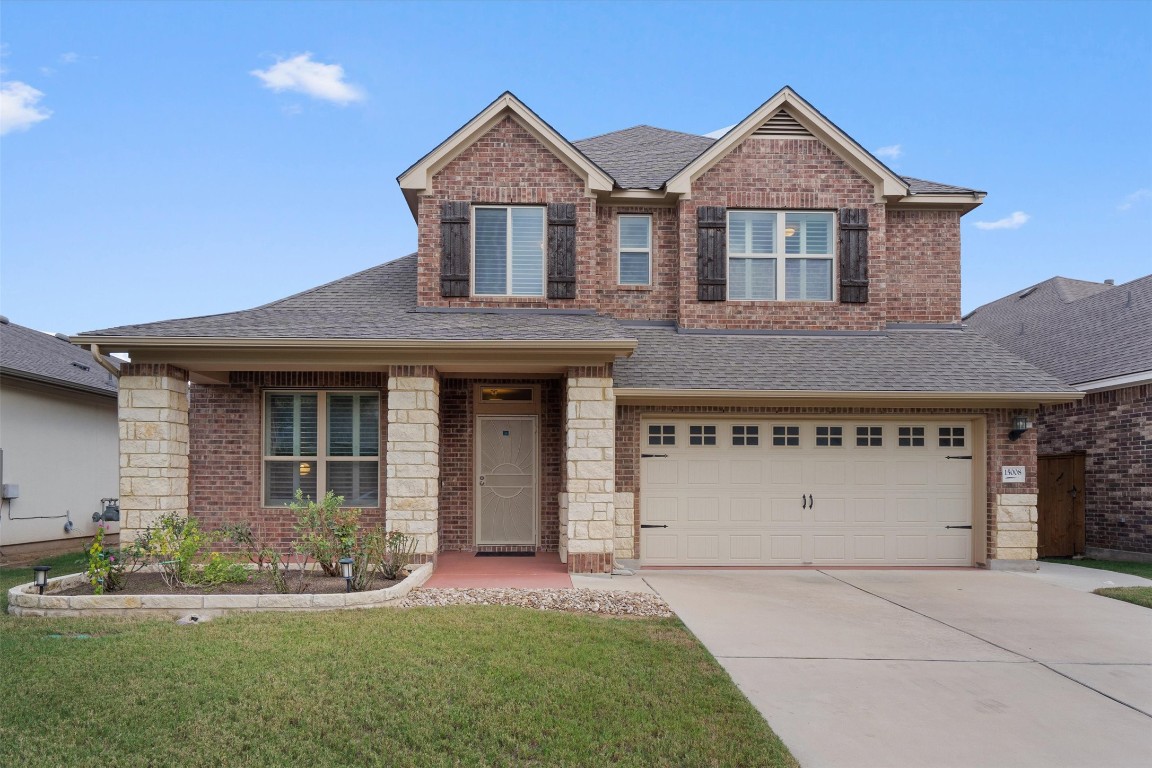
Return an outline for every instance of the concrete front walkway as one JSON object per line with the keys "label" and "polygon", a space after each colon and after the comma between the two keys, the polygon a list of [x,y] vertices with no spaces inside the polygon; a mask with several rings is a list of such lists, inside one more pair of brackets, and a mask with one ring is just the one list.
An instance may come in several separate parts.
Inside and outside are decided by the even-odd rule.
{"label": "concrete front walkway", "polygon": [[1028,575],[985,571],[807,571],[643,572],[643,579],[663,597],[720,662],[806,768],[1056,766],[1147,766],[1152,760],[1152,610],[1084,592],[1085,580],[1118,581],[1116,573]]}

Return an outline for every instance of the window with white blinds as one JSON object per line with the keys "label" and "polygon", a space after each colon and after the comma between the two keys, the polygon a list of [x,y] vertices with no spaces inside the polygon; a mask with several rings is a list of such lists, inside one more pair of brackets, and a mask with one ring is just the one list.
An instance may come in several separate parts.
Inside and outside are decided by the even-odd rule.
{"label": "window with white blinds", "polygon": [[833,261],[832,257],[833,217],[831,212],[728,211],[728,298],[734,300],[793,300],[830,301],[833,297]]}
{"label": "window with white blinds", "polygon": [[475,208],[473,219],[474,266],[473,289],[475,295],[544,296],[545,209],[541,207],[497,207],[485,206]]}
{"label": "window with white blinds", "polygon": [[649,285],[651,281],[651,217],[647,215],[620,215],[618,219],[619,233],[619,283],[623,285]]}
{"label": "window with white blinds", "polygon": [[335,391],[314,392],[268,392],[265,396],[264,482],[264,506],[278,506],[292,501],[297,490],[315,500],[330,490],[344,498],[344,506],[379,506],[379,454],[380,398],[378,393]]}

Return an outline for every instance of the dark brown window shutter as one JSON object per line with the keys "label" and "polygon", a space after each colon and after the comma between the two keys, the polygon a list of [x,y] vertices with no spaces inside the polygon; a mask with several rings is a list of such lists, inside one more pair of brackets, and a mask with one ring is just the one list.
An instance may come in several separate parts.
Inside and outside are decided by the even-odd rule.
{"label": "dark brown window shutter", "polygon": [[576,205],[567,203],[550,203],[548,207],[547,258],[548,278],[547,297],[553,299],[574,299],[576,294]]}
{"label": "dark brown window shutter", "polygon": [[697,209],[698,221],[698,301],[726,301],[726,208],[719,206],[702,206]]}
{"label": "dark brown window shutter", "polygon": [[470,202],[443,202],[441,212],[441,288],[443,297],[468,297],[470,280]]}
{"label": "dark brown window shutter", "polygon": [[840,302],[845,303],[868,303],[868,209],[841,208],[839,212],[839,266]]}

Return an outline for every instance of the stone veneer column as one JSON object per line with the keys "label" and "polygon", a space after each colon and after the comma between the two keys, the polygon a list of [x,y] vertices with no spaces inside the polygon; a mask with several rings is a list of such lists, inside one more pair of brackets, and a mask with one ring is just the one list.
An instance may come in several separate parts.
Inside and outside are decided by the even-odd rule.
{"label": "stone veneer column", "polygon": [[610,573],[612,569],[615,531],[614,500],[615,470],[615,401],[610,367],[570,368],[567,379],[566,444],[566,486],[563,501],[566,505],[566,537],[562,536],[562,547],[566,550],[569,573]]}
{"label": "stone veneer column", "polygon": [[188,373],[183,369],[165,364],[129,364],[122,365],[119,383],[119,416],[121,541],[123,545],[131,544],[139,533],[167,513],[188,514],[189,445],[188,422]]}
{"label": "stone veneer column", "polygon": [[[994,538],[995,559],[989,561],[992,568],[1002,568],[1025,567],[1034,571],[1038,542],[1038,530],[1037,493],[1003,493],[996,496],[996,514]],[[1031,561],[1026,564],[1018,561]]]}
{"label": "stone veneer column", "polygon": [[432,560],[438,551],[440,455],[440,385],[437,371],[432,366],[391,366],[388,373],[388,417],[387,428],[385,517],[388,530],[397,530],[417,539],[417,560]]}

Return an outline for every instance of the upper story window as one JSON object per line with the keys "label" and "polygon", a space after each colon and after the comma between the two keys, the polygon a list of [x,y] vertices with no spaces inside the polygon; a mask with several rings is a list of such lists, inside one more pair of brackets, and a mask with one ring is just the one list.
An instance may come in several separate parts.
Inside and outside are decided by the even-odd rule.
{"label": "upper story window", "polygon": [[651,281],[651,215],[620,215],[618,219],[619,233],[619,283],[623,285],[649,285]]}
{"label": "upper story window", "polygon": [[833,216],[830,212],[738,211],[728,211],[728,298],[735,300],[788,300],[831,301],[833,297],[833,260],[832,256]]}
{"label": "upper story window", "polygon": [[483,206],[474,208],[473,223],[474,262],[473,293],[479,296],[544,296],[545,211],[544,207],[507,207]]}

